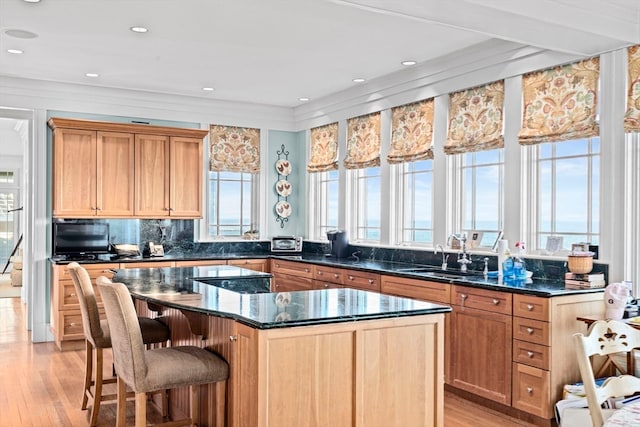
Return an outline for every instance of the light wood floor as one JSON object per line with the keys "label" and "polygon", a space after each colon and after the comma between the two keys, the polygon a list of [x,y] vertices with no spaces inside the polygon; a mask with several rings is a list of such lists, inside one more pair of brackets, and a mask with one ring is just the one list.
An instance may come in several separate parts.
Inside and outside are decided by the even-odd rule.
{"label": "light wood floor", "polygon": [[[59,352],[53,343],[31,344],[29,334],[25,329],[25,308],[18,298],[0,298],[0,426],[67,427],[84,426],[88,424],[89,411],[80,410],[84,365],[84,351]],[[448,393],[445,393],[445,427],[520,427],[529,425],[492,411]],[[97,426],[103,427],[115,425],[115,404],[105,403],[101,408]],[[153,405],[148,405],[148,422],[160,422],[160,417]],[[105,352],[105,375],[110,375],[111,363],[109,352]],[[128,425],[133,425],[133,401],[128,404]]]}

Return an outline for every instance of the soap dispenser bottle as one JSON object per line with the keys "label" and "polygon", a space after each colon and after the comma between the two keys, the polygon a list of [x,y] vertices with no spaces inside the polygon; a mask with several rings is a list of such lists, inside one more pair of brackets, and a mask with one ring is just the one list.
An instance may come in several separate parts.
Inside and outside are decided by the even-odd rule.
{"label": "soap dispenser bottle", "polygon": [[526,264],[522,255],[524,251],[525,247],[524,246],[524,242],[516,242],[516,246],[518,250],[518,254],[513,258],[513,274],[516,279],[521,279],[526,278]]}
{"label": "soap dispenser bottle", "polygon": [[503,276],[505,279],[512,278],[514,275],[514,261],[510,254],[510,252],[507,248],[504,254],[504,260],[502,264],[502,268]]}

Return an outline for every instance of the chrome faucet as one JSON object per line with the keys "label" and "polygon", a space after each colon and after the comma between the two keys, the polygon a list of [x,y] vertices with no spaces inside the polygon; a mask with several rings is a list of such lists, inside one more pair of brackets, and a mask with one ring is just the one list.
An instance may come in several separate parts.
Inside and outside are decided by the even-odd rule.
{"label": "chrome faucet", "polygon": [[467,265],[473,262],[467,257],[466,246],[466,239],[467,241],[466,233],[461,233],[459,234],[452,234],[449,236],[447,241],[451,243],[451,239],[455,239],[459,241],[461,246],[461,252],[459,253],[457,262],[460,264],[460,272],[467,272]]}
{"label": "chrome faucet", "polygon": [[441,268],[443,271],[447,269],[447,263],[449,255],[445,253],[443,246],[439,244],[435,246],[434,250],[434,254],[437,254],[439,250],[442,254],[442,261]]}

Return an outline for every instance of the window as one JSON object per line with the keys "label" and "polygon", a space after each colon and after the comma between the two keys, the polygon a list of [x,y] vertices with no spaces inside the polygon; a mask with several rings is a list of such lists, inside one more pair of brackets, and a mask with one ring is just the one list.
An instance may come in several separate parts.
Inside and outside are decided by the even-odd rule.
{"label": "window", "polygon": [[0,184],[14,184],[15,182],[14,176],[14,172],[12,171],[0,171]]}
{"label": "window", "polygon": [[458,155],[460,163],[460,197],[457,199],[461,201],[460,212],[461,229],[468,234],[472,231],[481,231],[483,235],[480,246],[491,247],[499,233],[503,229],[504,209],[504,148],[490,150],[478,151]]}
{"label": "window", "polygon": [[542,143],[535,146],[535,176],[534,180],[537,188],[537,202],[535,206],[534,233],[537,249],[545,249],[547,237],[556,236],[563,238],[563,249],[571,249],[571,243],[584,242],[599,243],[599,219],[600,137],[592,137],[570,141],[553,143]]}
{"label": "window", "polygon": [[399,243],[409,245],[433,244],[433,160],[423,160],[412,162],[408,162],[397,165],[401,178],[402,185],[400,194],[402,210],[400,225],[400,230],[401,235]]}
{"label": "window", "polygon": [[329,171],[318,173],[319,201],[318,237],[326,236],[326,231],[338,229],[339,201],[339,174],[338,170]]}
{"label": "window", "polygon": [[209,176],[208,217],[207,222],[207,237],[239,237],[254,228],[256,216],[254,198],[252,189],[256,187],[257,175],[239,172],[208,172]]}
{"label": "window", "polygon": [[381,230],[380,216],[381,212],[381,199],[380,195],[381,187],[381,169],[379,166],[360,169],[354,169],[349,171],[352,178],[353,188],[353,192],[349,202],[351,204],[350,211],[353,215],[352,220],[353,227],[355,232],[351,233],[356,236],[357,241],[362,242],[379,243]]}

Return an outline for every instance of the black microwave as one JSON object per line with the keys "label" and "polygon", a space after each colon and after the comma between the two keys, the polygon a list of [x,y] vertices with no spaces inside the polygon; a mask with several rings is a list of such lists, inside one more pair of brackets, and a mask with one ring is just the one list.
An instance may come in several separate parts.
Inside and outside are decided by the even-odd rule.
{"label": "black microwave", "polygon": [[302,252],[303,241],[302,237],[288,236],[279,236],[271,238],[271,252]]}

